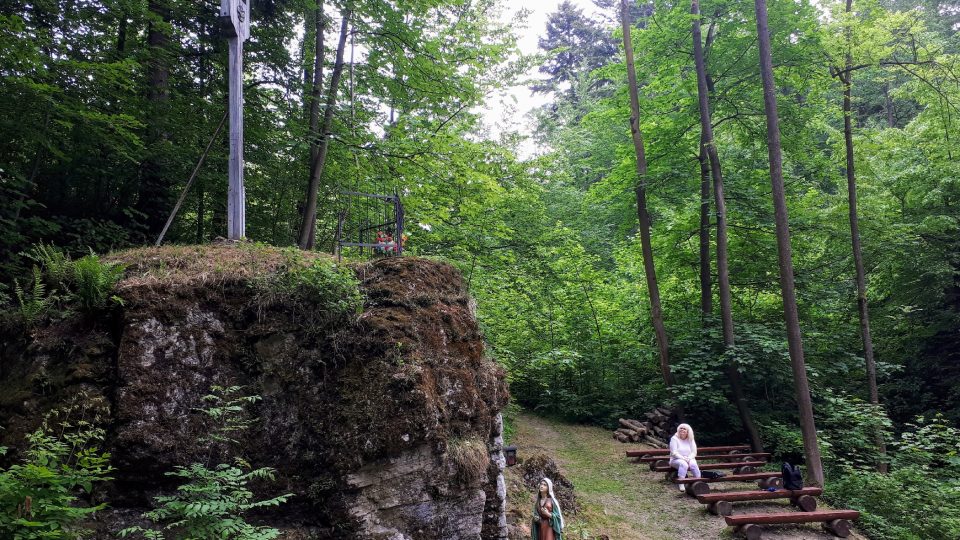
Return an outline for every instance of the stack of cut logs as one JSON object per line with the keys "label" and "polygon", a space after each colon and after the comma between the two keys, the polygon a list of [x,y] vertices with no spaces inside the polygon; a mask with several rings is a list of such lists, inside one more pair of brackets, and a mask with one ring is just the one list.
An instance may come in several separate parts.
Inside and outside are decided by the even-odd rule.
{"label": "stack of cut logs", "polygon": [[663,448],[667,446],[666,440],[672,435],[670,423],[673,419],[673,411],[663,407],[659,407],[645,414],[646,420],[642,422],[631,419],[619,419],[619,428],[614,431],[613,437],[622,443],[641,442],[652,445],[657,448]]}

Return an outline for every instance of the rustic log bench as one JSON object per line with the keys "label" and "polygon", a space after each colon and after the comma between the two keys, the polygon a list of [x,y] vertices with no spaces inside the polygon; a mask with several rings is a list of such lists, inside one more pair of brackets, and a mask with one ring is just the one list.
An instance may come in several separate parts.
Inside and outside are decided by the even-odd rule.
{"label": "rustic log bench", "polygon": [[[769,453],[741,453],[729,454],[699,455],[699,452],[696,460],[701,461],[730,460],[731,461],[758,461],[762,459],[766,460],[772,455]],[[648,463],[651,471],[655,471],[657,466],[669,465],[669,456],[648,456],[637,459],[637,462]]]}
{"label": "rustic log bench", "polygon": [[782,473],[778,472],[760,472],[758,473],[753,473],[730,475],[718,478],[694,478],[674,479],[673,483],[685,485],[686,492],[692,496],[706,495],[710,492],[709,484],[720,482],[742,482],[757,481],[759,488],[764,489],[771,487],[782,487]]}
{"label": "rustic log bench", "polygon": [[[702,450],[699,450],[696,459],[701,460],[734,459],[749,458],[759,459],[762,458],[768,458],[772,455],[766,452],[758,453],[730,453],[702,454]],[[660,460],[664,460],[669,458],[669,454],[664,455],[650,455],[639,458],[638,462],[646,463],[653,462]]]}
{"label": "rustic log bench", "polygon": [[789,498],[791,503],[805,512],[812,512],[816,510],[817,503],[815,497],[822,494],[822,488],[816,487],[808,487],[798,490],[791,490],[779,489],[775,491],[758,490],[712,493],[696,496],[699,502],[707,505],[707,510],[713,515],[730,516],[733,512],[733,502],[748,501],[756,501]]}
{"label": "rustic log bench", "polygon": [[[698,454],[720,453],[729,452],[748,451],[752,448],[748,445],[734,445],[732,446],[702,447],[698,449]],[[652,449],[630,450],[626,450],[626,457],[662,456],[667,456],[671,453],[669,449],[665,448],[663,449]]]}
{"label": "rustic log bench", "polygon": [[762,536],[762,530],[761,525],[768,524],[781,524],[812,523],[821,522],[826,530],[838,537],[845,538],[850,535],[851,525],[850,521],[859,519],[859,512],[852,510],[834,510],[828,511],[774,513],[766,514],[762,513],[725,516],[725,520],[727,525],[736,527],[735,531],[740,533],[748,540],[759,540]]}
{"label": "rustic log bench", "polygon": [[[699,464],[700,470],[719,470],[732,469],[733,475],[757,472],[755,467],[761,467],[767,463],[756,461],[748,461],[745,462],[711,463]],[[668,464],[654,467],[654,472],[666,472],[666,480],[671,480],[676,476],[677,470]]]}

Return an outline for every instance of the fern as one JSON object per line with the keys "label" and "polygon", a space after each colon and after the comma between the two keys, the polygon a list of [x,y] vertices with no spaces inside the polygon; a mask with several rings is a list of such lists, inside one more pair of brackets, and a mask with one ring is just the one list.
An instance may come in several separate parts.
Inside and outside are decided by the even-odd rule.
{"label": "fern", "polygon": [[33,246],[30,252],[26,254],[28,258],[34,260],[48,280],[53,285],[62,288],[66,288],[73,275],[73,267],[71,259],[65,252],[51,244],[49,245],[41,243]]}
{"label": "fern", "polygon": [[[201,463],[194,463],[187,467],[179,466],[165,475],[180,479],[184,482],[175,494],[155,497],[157,507],[143,516],[156,524],[164,524],[161,530],[136,526],[121,530],[120,536],[140,535],[148,540],[165,540],[164,531],[174,531],[177,538],[194,539],[272,540],[281,534],[277,529],[249,524],[242,515],[249,510],[281,505],[292,496],[288,494],[257,501],[248,486],[249,481],[274,479],[274,469],[267,467],[252,469],[243,458],[233,457],[234,464],[221,463],[211,468]],[[196,410],[211,419],[211,434],[204,439],[209,443],[237,444],[234,434],[249,429],[253,421],[247,418],[245,406],[260,400],[259,396],[243,395],[243,387],[236,386],[224,387],[214,386],[210,395],[203,397],[207,407]]]}
{"label": "fern", "polygon": [[72,263],[73,294],[82,309],[90,311],[104,307],[109,299],[114,298],[110,295],[115,285],[123,275],[125,269],[124,265],[102,262],[99,257],[91,251],[91,253]]}
{"label": "fern", "polygon": [[44,315],[55,299],[52,295],[48,296],[46,292],[46,286],[43,281],[41,272],[39,268],[35,266],[33,268],[33,283],[30,291],[25,291],[18,281],[14,279],[14,286],[15,294],[19,304],[19,312],[24,321],[27,325],[31,325]]}

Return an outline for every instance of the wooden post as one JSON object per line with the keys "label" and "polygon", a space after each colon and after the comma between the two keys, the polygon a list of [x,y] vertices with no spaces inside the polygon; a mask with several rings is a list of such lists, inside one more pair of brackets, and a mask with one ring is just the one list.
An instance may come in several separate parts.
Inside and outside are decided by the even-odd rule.
{"label": "wooden post", "polygon": [[221,0],[220,16],[222,29],[228,37],[229,132],[230,152],[228,171],[227,231],[229,240],[238,240],[245,237],[245,192],[243,178],[243,107],[242,84],[243,75],[242,60],[243,43],[249,36],[249,7],[248,0]]}

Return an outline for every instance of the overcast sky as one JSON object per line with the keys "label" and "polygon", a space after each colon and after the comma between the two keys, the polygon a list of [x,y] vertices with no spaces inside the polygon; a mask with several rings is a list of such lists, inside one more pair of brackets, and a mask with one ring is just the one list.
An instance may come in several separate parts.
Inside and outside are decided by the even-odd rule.
{"label": "overcast sky", "polygon": [[[528,135],[532,132],[532,125],[527,113],[533,109],[546,103],[550,98],[543,94],[533,95],[524,80],[519,84],[490,97],[487,102],[487,109],[484,113],[485,122],[491,130],[491,135],[495,137],[503,131],[516,131]],[[548,15],[556,11],[562,0],[534,0],[525,2],[506,2],[503,17],[504,22],[512,20],[518,10],[523,9],[530,11],[525,28],[515,30],[520,37],[518,45],[523,54],[534,54],[539,52],[538,39],[545,34],[546,23]],[[590,0],[571,0],[587,14],[593,14],[598,11]],[[537,67],[533,67],[524,79],[538,76]],[[534,152],[532,145],[527,145],[522,153],[528,155]]]}

